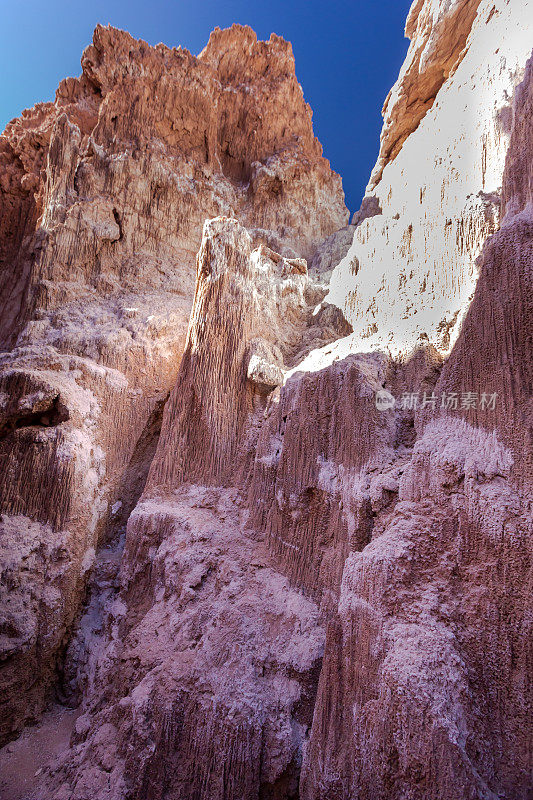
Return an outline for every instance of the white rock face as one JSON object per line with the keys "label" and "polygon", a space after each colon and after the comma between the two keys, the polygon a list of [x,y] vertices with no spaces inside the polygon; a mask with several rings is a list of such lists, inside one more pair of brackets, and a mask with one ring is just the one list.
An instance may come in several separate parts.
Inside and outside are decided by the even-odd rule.
{"label": "white rock face", "polygon": [[[469,34],[463,56],[454,73],[443,84],[417,129],[409,135],[394,159],[394,151],[383,167],[383,151],[370,184],[379,180],[373,191],[384,213],[364,220],[356,229],[351,249],[333,272],[328,300],[342,308],[354,328],[353,350],[385,349],[395,355],[407,352],[418,343],[433,343],[442,352],[448,352],[456,339],[460,324],[472,297],[477,279],[476,260],[487,237],[496,230],[499,222],[499,196],[513,113],[512,99],[533,44],[533,7],[530,0],[481,0]],[[406,31],[414,37],[404,67],[387,103],[382,143],[405,135],[405,122],[401,115],[406,96],[418,89],[431,91],[419,73],[407,80],[415,62],[419,71],[434,69],[440,48],[433,40],[459,3],[429,0],[423,6],[419,0],[413,4]],[[455,18],[457,26],[469,20],[468,2]],[[414,17],[416,11],[421,22],[415,26]],[[416,106],[421,97],[409,99]],[[450,68],[443,59],[442,70]]]}

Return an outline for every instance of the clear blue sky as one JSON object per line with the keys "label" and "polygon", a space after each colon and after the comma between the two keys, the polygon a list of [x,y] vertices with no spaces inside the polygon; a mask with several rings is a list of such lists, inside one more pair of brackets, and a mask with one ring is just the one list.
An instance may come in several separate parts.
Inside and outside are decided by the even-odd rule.
{"label": "clear blue sky", "polygon": [[235,22],[251,25],[262,40],[274,31],[292,42],[298,78],[314,113],[314,128],[334,169],[341,174],[349,208],[352,212],[357,209],[378,150],[382,104],[399,71],[409,43],[403,38],[404,22],[412,0],[262,0],[119,0],[59,0],[14,2],[10,0],[0,0],[0,130],[24,109],[39,101],[53,99],[56,86],[63,77],[80,74],[80,55],[90,41],[96,23],[115,25],[153,45],[161,41],[170,46],[182,45],[197,55],[215,26],[226,27]]}

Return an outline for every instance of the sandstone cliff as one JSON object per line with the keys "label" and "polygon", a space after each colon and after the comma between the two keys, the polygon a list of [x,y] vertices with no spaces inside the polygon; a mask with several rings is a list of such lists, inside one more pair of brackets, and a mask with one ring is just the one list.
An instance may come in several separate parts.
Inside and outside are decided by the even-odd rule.
{"label": "sandstone cliff", "polygon": [[[37,113],[57,116],[58,138],[49,153],[82,147],[84,113],[98,105],[95,143],[74,184],[70,156],[48,156],[38,254],[27,260],[27,232],[18,226],[9,268],[27,285],[16,348],[5,354],[5,456],[9,469],[5,541],[6,587],[14,590],[6,626],[7,733],[40,708],[63,641],[60,689],[81,702],[70,747],[46,773],[42,791],[55,800],[292,800],[485,800],[530,798],[532,787],[532,387],[533,77],[531,4],[525,0],[415,0],[406,25],[412,47],[386,106],[381,153],[361,209],[348,227],[338,181],[321,157],[294,73],[288,45],[277,38],[259,44],[247,28],[215,32],[198,60],[184,52],[149,47],[113,30],[99,29],[63,115],[63,100]],[[220,110],[206,144],[186,119],[210,88]],[[142,194],[164,159],[177,186],[159,218],[157,196]],[[95,228],[109,238],[97,246],[83,234],[93,195],[82,191],[84,170],[101,184]],[[171,72],[169,108],[181,108],[179,122],[157,129],[164,97],[145,89],[146,74],[164,84]],[[294,142],[279,125],[272,99],[299,109]],[[91,574],[88,601],[72,626],[86,572]],[[123,184],[114,184],[113,169],[137,170],[139,158],[144,166]],[[103,99],[72,101],[88,85],[100,87]],[[171,231],[173,207],[195,208]],[[37,656],[44,667],[30,690],[28,674]],[[217,162],[198,178],[200,154]],[[48,465],[43,486],[26,473]],[[196,250],[196,285],[192,299],[191,254]],[[111,166],[117,140],[124,166]],[[100,43],[112,36],[116,57]],[[104,540],[95,560],[86,550]],[[42,234],[46,214],[59,216]],[[334,269],[328,294],[323,280]]]}

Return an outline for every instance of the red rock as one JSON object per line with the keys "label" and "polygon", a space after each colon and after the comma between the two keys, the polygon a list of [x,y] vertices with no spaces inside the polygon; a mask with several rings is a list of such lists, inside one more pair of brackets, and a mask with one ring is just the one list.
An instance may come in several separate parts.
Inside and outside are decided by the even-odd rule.
{"label": "red rock", "polygon": [[[255,241],[270,244],[290,259],[288,270],[305,271],[300,256],[311,257],[320,241],[347,221],[340,180],[331,170],[312,131],[311,114],[296,78],[291,46],[278,36],[261,43],[248,27],[215,32],[198,59],[182,48],[152,47],[117,29],[98,26],[82,60],[82,76],[61,82],[54,103],[40,104],[9,124],[0,139],[1,191],[0,343],[6,349],[0,358],[0,391],[10,399],[0,412],[5,434],[0,443],[0,506],[10,526],[20,523],[20,531],[34,531],[32,519],[42,524],[45,540],[49,524],[64,544],[63,605],[50,619],[47,611],[17,651],[10,638],[6,646],[9,690],[3,693],[0,737],[9,736],[42,708],[62,643],[78,611],[97,543],[122,530],[144,484],[152,453],[148,440],[160,424],[162,406],[176,379],[194,293],[194,261],[205,220],[223,213],[238,218],[250,228]],[[41,581],[42,564],[39,558],[27,573],[19,562],[20,593],[32,614],[42,600],[32,587]],[[53,411],[57,405],[66,410],[62,419]],[[113,515],[110,508],[121,501],[121,510]]]}

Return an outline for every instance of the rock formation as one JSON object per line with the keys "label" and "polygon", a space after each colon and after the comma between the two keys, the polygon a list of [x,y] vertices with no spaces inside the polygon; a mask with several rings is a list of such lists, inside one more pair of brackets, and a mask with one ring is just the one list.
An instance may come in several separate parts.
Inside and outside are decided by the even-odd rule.
{"label": "rock formation", "polygon": [[[52,800],[461,800],[526,800],[532,792],[532,466],[533,181],[531,11],[528,0],[415,0],[408,18],[409,54],[386,106],[380,156],[361,208],[348,226],[339,181],[323,159],[295,73],[289,45],[277,37],[259,43],[249,29],[216,30],[197,60],[185,51],[149,47],[116,30],[99,28],[82,61],[84,75],[61,85],[55,103],[36,108],[8,126],[0,152],[5,164],[4,324],[2,441],[2,666],[4,738],[38,715],[51,685],[81,705],[69,748],[45,773],[41,790]],[[192,259],[197,250],[194,298]]]}
{"label": "rock formation", "polygon": [[116,29],[97,27],[92,45],[83,53],[81,78],[62,81],[54,103],[40,104],[10,123],[0,139],[2,182],[0,201],[2,226],[0,399],[0,505],[2,512],[2,546],[7,551],[2,581],[11,596],[2,606],[2,706],[0,736],[6,737],[40,712],[62,647],[79,607],[98,543],[121,531],[144,485],[164,402],[176,379],[194,293],[194,260],[205,219],[224,213],[239,217],[257,243],[272,245],[288,258],[311,257],[319,242],[347,221],[340,180],[330,169],[312,132],[311,113],[296,79],[291,46],[278,36],[261,43],[250,29],[236,26],[226,31],[216,30],[198,59],[183,49],[153,48]]}
{"label": "rock formation", "polygon": [[365,203],[376,202],[383,213],[364,219],[357,228],[351,248],[331,277],[330,300],[343,308],[354,329],[357,350],[384,349],[396,356],[407,353],[415,346],[431,343],[447,354],[455,342],[478,279],[476,262],[486,240],[499,227],[502,180],[512,121],[512,98],[531,50],[531,8],[528,0],[496,3],[458,0],[451,2],[424,2],[413,3],[406,27],[407,34],[413,37],[403,69],[386,105],[380,157],[368,187]]}

